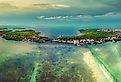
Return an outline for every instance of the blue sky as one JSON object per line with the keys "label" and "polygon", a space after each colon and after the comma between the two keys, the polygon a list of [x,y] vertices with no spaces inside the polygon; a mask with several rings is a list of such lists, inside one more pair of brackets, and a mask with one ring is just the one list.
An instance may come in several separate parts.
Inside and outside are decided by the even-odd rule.
{"label": "blue sky", "polygon": [[22,24],[33,25],[31,24],[43,25],[44,27],[44,24],[51,25],[61,25],[66,24],[68,25],[72,23],[75,23],[75,25],[92,24],[100,24],[98,25],[107,24],[120,24],[121,20],[121,0],[25,0],[0,0],[0,23],[3,24]]}

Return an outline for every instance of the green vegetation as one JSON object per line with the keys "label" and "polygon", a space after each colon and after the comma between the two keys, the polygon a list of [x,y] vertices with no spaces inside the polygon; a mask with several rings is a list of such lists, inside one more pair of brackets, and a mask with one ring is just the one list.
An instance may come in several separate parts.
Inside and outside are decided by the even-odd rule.
{"label": "green vegetation", "polygon": [[43,37],[39,35],[39,33],[32,30],[26,30],[22,31],[12,31],[6,32],[0,35],[7,40],[11,40],[20,41],[30,41],[35,42],[42,43],[49,40],[47,37]]}
{"label": "green vegetation", "polygon": [[[93,29],[89,30],[91,29],[85,29],[87,30],[80,29],[82,30],[78,30],[80,31],[80,35],[70,36],[62,36],[58,38],[55,39],[63,40],[67,41],[68,40],[72,40],[70,41],[74,40],[89,39],[93,39],[93,41],[97,43],[98,41],[99,43],[101,39],[101,42],[112,41],[112,40],[116,41],[120,41],[121,39],[121,35],[120,35],[116,32],[110,32],[98,31],[98,29]],[[39,35],[41,33],[36,32],[33,30],[24,30],[22,31],[1,31],[0,33],[0,37],[1,35],[3,39],[4,38],[7,40],[23,41],[29,41],[41,43],[48,41],[52,41],[54,39],[50,39],[47,37],[43,37]]]}
{"label": "green vegetation", "polygon": [[117,34],[113,32],[107,32],[109,33],[105,32],[100,32],[93,30],[87,30],[83,31],[85,30],[82,31],[81,29],[80,33],[82,34],[75,36],[63,36],[58,39],[66,40],[70,40],[81,39],[98,39],[112,37],[117,35]]}
{"label": "green vegetation", "polygon": [[92,39],[96,39],[105,38],[109,37],[116,36],[116,33],[110,32],[111,33],[102,32],[98,32],[94,31],[96,32],[84,32],[80,35],[80,39],[81,38],[87,39],[85,38]]}
{"label": "green vegetation", "polygon": [[3,38],[7,39],[8,40],[13,40],[20,41],[26,38],[26,39],[30,39],[34,36],[38,36],[38,33],[36,33],[32,31],[16,31],[14,32],[10,31],[12,32],[7,32]]}

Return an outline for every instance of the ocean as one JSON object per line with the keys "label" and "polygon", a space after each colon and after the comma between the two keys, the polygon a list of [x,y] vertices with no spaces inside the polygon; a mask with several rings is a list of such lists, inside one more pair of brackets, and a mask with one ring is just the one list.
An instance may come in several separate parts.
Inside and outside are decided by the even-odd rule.
{"label": "ocean", "polygon": [[[114,43],[112,42],[108,42],[103,44],[79,46],[57,43],[47,43],[41,44],[37,43],[25,42],[10,41],[2,39],[0,39],[0,81],[3,82],[121,82],[121,54],[121,42]],[[60,35],[72,35],[79,34],[78,29],[81,27],[73,28],[67,28],[63,27],[57,28],[44,28],[36,27],[32,28],[32,27],[28,29],[33,29],[37,31],[41,31],[43,35],[51,37],[57,37]],[[15,28],[13,27],[14,28],[9,28],[11,29]]]}

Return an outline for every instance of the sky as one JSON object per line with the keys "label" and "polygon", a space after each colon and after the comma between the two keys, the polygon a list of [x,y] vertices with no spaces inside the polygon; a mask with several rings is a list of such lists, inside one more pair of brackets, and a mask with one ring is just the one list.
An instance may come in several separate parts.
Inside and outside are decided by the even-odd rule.
{"label": "sky", "polygon": [[121,19],[121,0],[0,0],[0,24],[11,24],[20,25],[24,24],[29,25],[40,25],[44,26],[49,25],[51,26],[56,25],[64,26],[62,25],[72,25],[73,22],[75,26],[84,25],[94,25],[98,24],[99,25],[103,25],[105,24],[110,25],[114,24],[116,25],[120,25]]}

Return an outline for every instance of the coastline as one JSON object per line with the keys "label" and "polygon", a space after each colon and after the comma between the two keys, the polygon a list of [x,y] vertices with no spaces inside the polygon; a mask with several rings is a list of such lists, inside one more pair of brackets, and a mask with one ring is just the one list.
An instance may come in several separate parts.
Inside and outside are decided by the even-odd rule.
{"label": "coastline", "polygon": [[[83,35],[68,36],[64,37],[62,35],[58,38],[50,38],[45,36],[41,36],[41,32],[37,32],[34,30],[23,30],[19,31],[7,30],[1,30],[0,33],[0,37],[5,39],[7,40],[22,41],[26,41],[40,43],[44,43],[48,42],[53,43],[53,42],[57,43],[72,44],[77,46],[89,44],[89,45],[98,44],[102,44],[108,42],[114,42],[121,41],[121,29],[112,29],[114,30],[110,29],[95,29],[91,30],[89,29],[87,30],[79,30],[81,35],[83,33],[87,34],[83,36]],[[91,36],[87,33],[92,33]]]}

